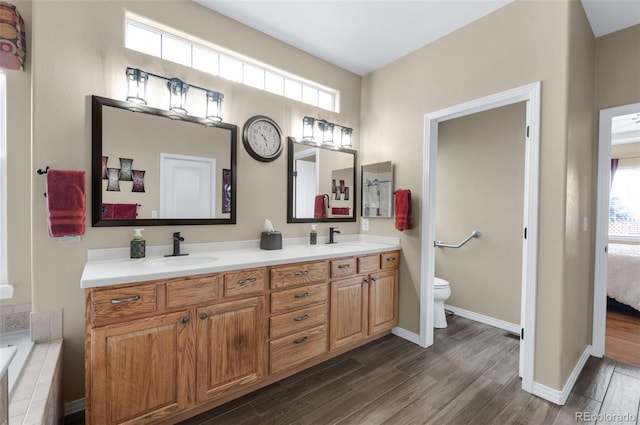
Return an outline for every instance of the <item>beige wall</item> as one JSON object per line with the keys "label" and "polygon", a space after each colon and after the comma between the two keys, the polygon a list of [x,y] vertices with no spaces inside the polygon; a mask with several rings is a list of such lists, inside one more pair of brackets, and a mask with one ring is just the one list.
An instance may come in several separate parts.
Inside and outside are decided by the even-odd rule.
{"label": "beige wall", "polygon": [[[33,162],[29,157],[29,136],[9,140],[11,149],[20,149],[16,159],[21,165],[20,179],[11,176],[10,184],[20,193],[19,202],[9,204],[13,220],[22,226],[29,206],[33,206],[32,219],[22,234],[9,234],[11,244],[28,237],[29,225],[33,224],[33,307],[39,311],[62,307],[64,311],[65,363],[65,401],[81,398],[84,392],[84,292],[78,287],[88,248],[126,247],[131,237],[131,228],[91,228],[89,215],[86,233],[78,243],[63,243],[47,236],[43,177],[36,177],[30,182],[34,168],[48,165],[54,168],[83,169],[90,175],[91,159],[91,133],[90,94],[123,100],[125,87],[124,71],[128,65],[161,75],[178,77],[189,83],[223,92],[225,96],[223,116],[225,121],[241,126],[250,116],[261,114],[268,115],[280,124],[285,136],[300,136],[302,116],[309,115],[354,128],[354,147],[358,149],[361,77],[340,69],[186,0],[151,2],[86,1],[34,1],[32,47],[29,55],[33,74]],[[341,112],[337,114],[224,80],[175,64],[124,49],[125,11],[130,11],[200,38],[340,91]],[[307,236],[309,228],[306,224],[286,224],[286,153],[272,163],[260,163],[248,156],[240,141],[238,145],[237,208],[237,225],[146,227],[144,234],[148,245],[170,244],[172,231],[181,231],[188,243],[234,240],[258,239],[265,218],[269,218],[285,237]],[[28,248],[22,249],[24,255],[13,272],[26,274],[30,267]],[[12,103],[17,96],[29,108],[29,83],[25,82],[19,95],[10,93]],[[346,234],[357,233],[357,223],[340,223],[341,230]],[[30,131],[29,119],[20,120],[23,131]],[[318,224],[320,235],[328,233],[328,224]],[[12,206],[22,203],[22,209]]]}
{"label": "beige wall", "polygon": [[[366,76],[363,82],[361,163],[369,163],[390,159],[395,165],[396,187],[412,189],[415,207],[414,213],[419,218],[423,208],[422,189],[423,128],[424,114],[484,96],[538,81],[542,81],[541,120],[539,234],[538,245],[537,318],[535,380],[558,390],[564,385],[563,330],[559,325],[563,319],[565,305],[573,301],[563,299],[565,272],[565,232],[578,232],[575,220],[584,215],[592,216],[592,202],[582,199],[584,192],[594,189],[591,175],[571,174],[577,184],[582,186],[571,206],[572,215],[567,217],[567,194],[568,162],[574,165],[576,161],[568,158],[568,101],[569,28],[572,3],[565,1],[515,1],[491,14]],[[417,333],[419,329],[419,297],[422,224],[418,218],[415,229],[400,234],[403,248],[400,276],[400,326]],[[371,220],[370,232],[398,235],[389,221]],[[583,350],[588,343],[581,329],[579,342],[569,348],[571,352]],[[576,258],[580,261],[584,260],[581,252]],[[587,309],[591,307],[581,304],[579,308]],[[589,260],[581,268],[589,268]],[[586,163],[591,164],[594,158],[588,158]],[[578,356],[569,360],[575,364]]]}
{"label": "beige wall", "polygon": [[640,24],[632,27],[600,37],[596,40],[595,61],[595,83],[596,90],[595,99],[596,111],[603,109],[640,102]]}
{"label": "beige wall", "polygon": [[472,240],[460,249],[437,248],[435,258],[435,274],[451,283],[451,295],[447,304],[514,324],[520,325],[520,315],[522,276],[522,240],[524,195],[526,103],[519,103],[439,123],[438,131],[435,238],[446,243],[456,244],[475,230],[481,231],[481,238]]}
{"label": "beige wall", "polygon": [[[564,384],[574,369],[577,362],[592,338],[593,274],[594,264],[596,181],[597,159],[596,116],[593,109],[594,101],[594,71],[595,41],[583,9],[579,2],[570,2],[569,27],[568,83],[567,90],[568,106],[567,110],[566,157],[566,198],[564,242],[564,279],[558,283],[562,293],[557,295],[562,299],[560,326],[562,330],[560,342],[560,385]],[[538,302],[546,302],[539,295]]]}

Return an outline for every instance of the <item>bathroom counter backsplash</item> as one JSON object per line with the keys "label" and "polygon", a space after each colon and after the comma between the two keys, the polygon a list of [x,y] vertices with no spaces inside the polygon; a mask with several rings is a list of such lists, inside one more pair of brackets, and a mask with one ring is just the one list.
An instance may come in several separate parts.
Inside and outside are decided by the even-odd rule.
{"label": "bathroom counter backsplash", "polygon": [[215,273],[244,268],[262,267],[297,262],[319,260],[345,256],[366,254],[400,249],[400,238],[368,235],[342,235],[336,244],[326,244],[326,238],[318,237],[318,244],[310,246],[308,238],[287,238],[283,240],[283,248],[276,250],[260,250],[258,240],[212,243],[182,244],[182,252],[190,255],[177,257],[164,257],[172,251],[171,246],[147,246],[145,259],[129,259],[129,248],[97,249],[88,251],[88,260],[84,268],[81,280],[81,288],[88,288],[179,277],[197,274]]}

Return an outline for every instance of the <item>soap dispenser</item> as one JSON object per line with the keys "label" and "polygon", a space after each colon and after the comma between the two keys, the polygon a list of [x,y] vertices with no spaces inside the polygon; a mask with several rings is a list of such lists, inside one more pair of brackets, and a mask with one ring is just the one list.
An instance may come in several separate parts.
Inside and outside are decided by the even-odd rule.
{"label": "soap dispenser", "polygon": [[143,258],[145,257],[145,240],[143,239],[142,232],[145,229],[134,229],[134,237],[130,244],[130,258],[134,259]]}
{"label": "soap dispenser", "polygon": [[310,244],[312,245],[316,245],[317,243],[317,231],[316,226],[317,225],[313,224],[310,233]]}

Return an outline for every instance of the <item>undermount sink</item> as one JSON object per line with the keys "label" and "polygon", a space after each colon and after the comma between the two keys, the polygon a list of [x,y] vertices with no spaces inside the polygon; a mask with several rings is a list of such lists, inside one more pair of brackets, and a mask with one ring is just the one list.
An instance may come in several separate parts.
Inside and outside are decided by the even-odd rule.
{"label": "undermount sink", "polygon": [[159,258],[151,260],[146,261],[145,264],[149,265],[162,266],[188,266],[199,265],[208,263],[216,261],[218,259],[216,257],[206,256],[176,256]]}

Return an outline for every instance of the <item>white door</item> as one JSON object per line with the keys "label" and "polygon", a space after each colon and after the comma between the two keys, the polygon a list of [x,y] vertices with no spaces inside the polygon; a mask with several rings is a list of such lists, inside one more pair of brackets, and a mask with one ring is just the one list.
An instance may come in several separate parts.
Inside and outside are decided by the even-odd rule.
{"label": "white door", "polygon": [[314,218],[314,210],[315,196],[319,194],[318,157],[318,150],[316,147],[295,153],[294,198],[295,211],[293,215],[297,218]]}
{"label": "white door", "polygon": [[160,176],[160,218],[215,218],[216,212],[216,162],[215,158],[198,157],[161,153]]}

